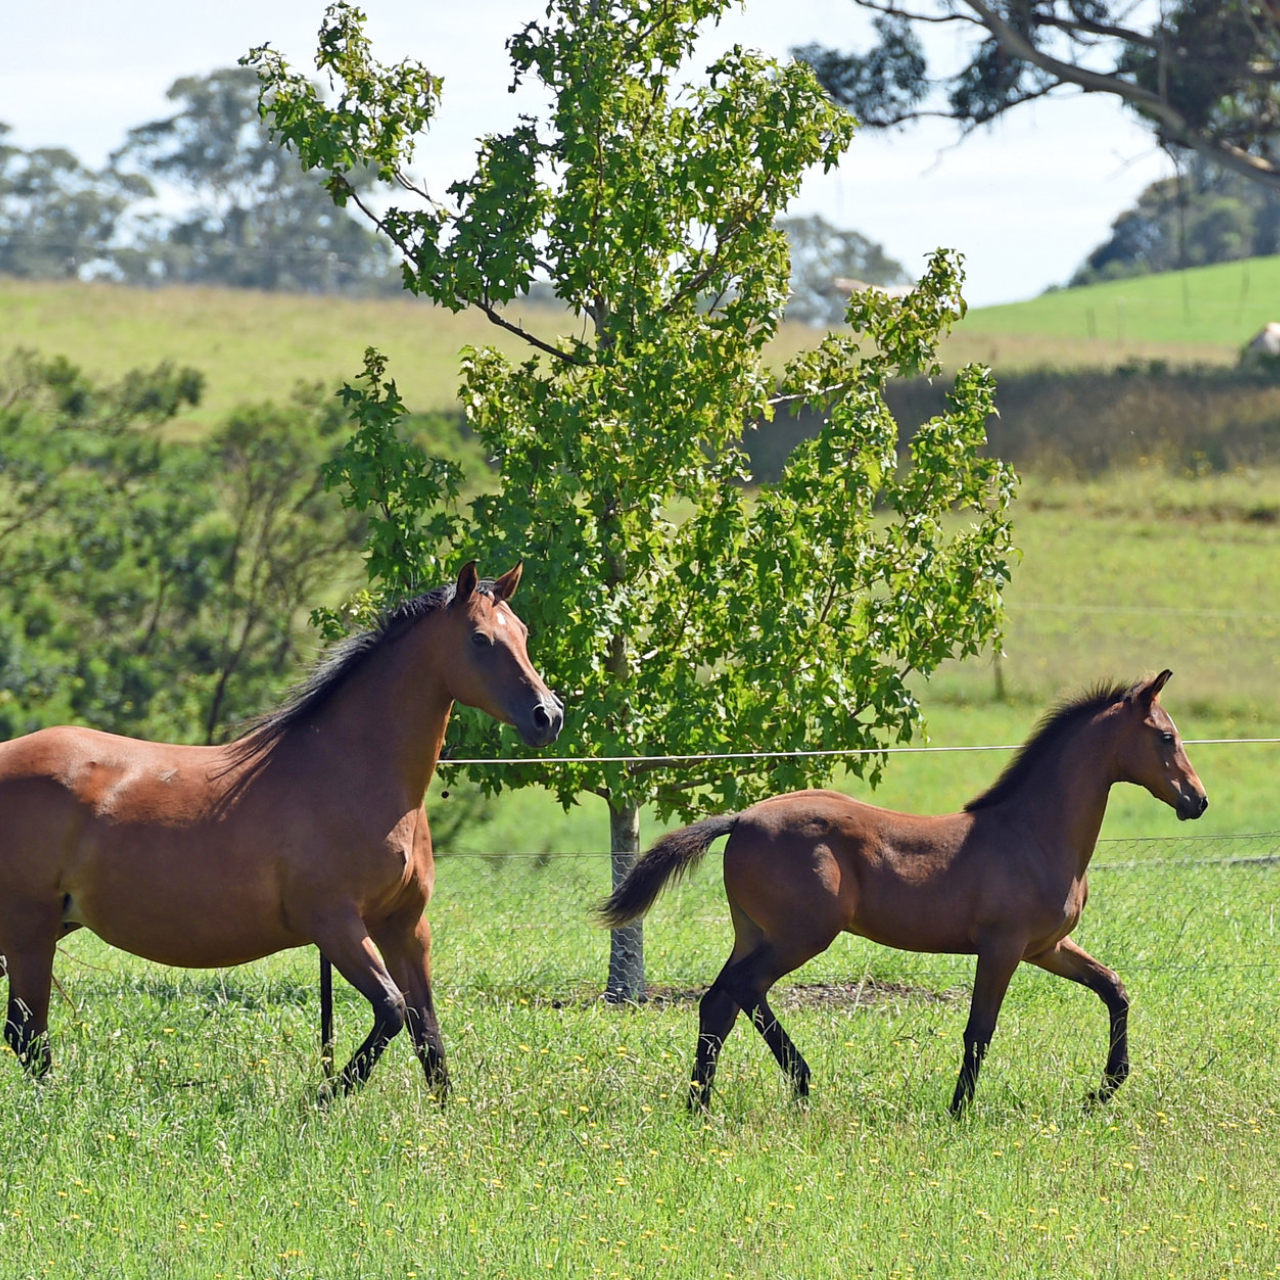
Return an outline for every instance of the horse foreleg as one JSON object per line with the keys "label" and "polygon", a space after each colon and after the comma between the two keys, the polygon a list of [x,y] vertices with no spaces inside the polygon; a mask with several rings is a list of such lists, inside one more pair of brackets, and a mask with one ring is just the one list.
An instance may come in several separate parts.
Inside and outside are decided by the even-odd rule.
{"label": "horse foreleg", "polygon": [[1048,951],[1027,960],[1051,973],[1083,985],[1096,993],[1107,1007],[1110,1023],[1109,1051],[1100,1088],[1089,1095],[1089,1102],[1106,1103],[1129,1075],[1130,1069],[1127,1040],[1128,996],[1116,973],[1100,963],[1068,938],[1064,938]]}
{"label": "horse foreleg", "polygon": [[[343,977],[371,1003],[374,1016],[374,1027],[338,1077],[337,1086],[345,1094],[366,1083],[373,1067],[391,1039],[400,1032],[406,1022],[406,1006],[404,997],[391,977],[361,919],[353,910],[347,917],[318,924],[313,931],[313,939]],[[320,1101],[327,1101],[334,1095],[334,1085],[327,1081],[320,1090]]]}
{"label": "horse foreleg", "polygon": [[964,1058],[950,1106],[951,1115],[958,1115],[972,1099],[983,1059],[993,1037],[1001,1006],[1014,971],[1021,958],[1021,950],[1007,944],[979,950],[969,1018],[964,1033]]}
{"label": "horse foreleg", "polygon": [[376,939],[390,970],[406,999],[407,1022],[430,1089],[443,1104],[450,1087],[442,1039],[434,1005],[430,975],[430,928],[425,916],[419,916],[411,928],[385,928],[378,931]]}
{"label": "horse foreleg", "polygon": [[8,999],[4,1034],[5,1040],[27,1072],[37,1078],[45,1075],[51,1063],[48,1026],[53,964],[59,923],[56,909],[44,911],[27,907],[20,923],[9,919],[4,936],[4,964],[9,983]]}

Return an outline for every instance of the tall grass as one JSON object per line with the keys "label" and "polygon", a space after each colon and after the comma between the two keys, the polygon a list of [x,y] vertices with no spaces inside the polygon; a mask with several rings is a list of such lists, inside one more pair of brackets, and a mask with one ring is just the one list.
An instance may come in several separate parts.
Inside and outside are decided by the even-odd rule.
{"label": "tall grass", "polygon": [[[703,985],[727,951],[727,919],[714,874],[700,874],[658,904],[649,931],[651,977],[674,997],[641,1009],[611,1010],[592,999],[606,943],[583,919],[596,876],[581,860],[510,864],[444,859],[434,915],[440,1009],[458,1089],[443,1112],[428,1097],[408,1047],[394,1042],[364,1095],[320,1112],[309,1101],[318,1078],[311,957],[299,952],[225,975],[170,975],[76,936],[59,970],[78,1011],[58,1010],[55,1074],[41,1087],[23,1081],[11,1060],[0,1075],[0,1252],[7,1277],[250,1277],[807,1276],[822,1274],[1045,1277],[1270,1275],[1280,1253],[1280,1195],[1273,1171],[1280,1093],[1274,1033],[1280,1000],[1269,947],[1275,868],[1100,871],[1079,939],[1120,970],[1133,994],[1133,1077],[1105,1110],[1081,1105],[1105,1057],[1105,1012],[1092,993],[1029,970],[1014,979],[971,1115],[953,1123],[945,1111],[958,1060],[969,964],[894,954],[843,939],[803,977],[883,993],[867,1004],[847,998],[780,1002],[783,1018],[815,1069],[814,1101],[796,1109],[759,1037],[740,1025],[726,1046],[715,1112],[692,1120],[681,1105],[697,1020],[686,990]],[[342,988],[337,1011],[344,1052],[364,1033],[368,1008]]]}

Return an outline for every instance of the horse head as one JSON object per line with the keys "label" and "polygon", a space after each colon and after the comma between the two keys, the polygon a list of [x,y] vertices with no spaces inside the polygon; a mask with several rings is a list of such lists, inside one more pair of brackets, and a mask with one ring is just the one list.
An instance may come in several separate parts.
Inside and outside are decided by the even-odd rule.
{"label": "horse head", "polygon": [[1121,780],[1144,786],[1152,795],[1174,808],[1179,820],[1198,819],[1209,806],[1206,791],[1188,758],[1174,722],[1158,701],[1158,695],[1172,673],[1167,669],[1131,690],[1122,704],[1127,720],[1119,751]]}
{"label": "horse head", "polygon": [[547,687],[526,653],[528,629],[508,603],[518,586],[523,569],[520,563],[490,584],[481,584],[474,560],[462,566],[447,613],[447,624],[455,634],[454,659],[449,675],[450,693],[459,703],[478,708],[499,721],[512,725],[530,746],[543,747],[556,740],[563,726],[564,710],[561,700]]}

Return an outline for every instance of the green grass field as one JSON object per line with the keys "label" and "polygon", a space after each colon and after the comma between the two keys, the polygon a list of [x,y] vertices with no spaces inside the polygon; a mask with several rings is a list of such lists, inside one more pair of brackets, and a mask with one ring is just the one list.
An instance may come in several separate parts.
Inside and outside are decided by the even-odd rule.
{"label": "green grass field", "polygon": [[1032,333],[1040,342],[1046,339],[1111,352],[1096,363],[1113,363],[1135,343],[1153,349],[1168,343],[1212,358],[1213,349],[1230,351],[1232,360],[1241,345],[1277,316],[1276,298],[1280,293],[1280,255],[1056,291],[1021,303],[977,309],[969,314],[962,329],[971,337],[981,334],[1009,341]]}
{"label": "green grass field", "polygon": [[[464,345],[492,345],[515,356],[527,354],[522,342],[471,311],[456,315],[405,296],[369,301],[206,288],[137,289],[112,285],[4,280],[0,280],[0,354],[19,347],[68,356],[94,374],[113,378],[134,367],[166,360],[195,366],[208,375],[208,394],[189,422],[207,425],[241,402],[283,398],[299,380],[337,386],[359,374],[365,346],[376,345],[390,357],[390,368],[411,408],[421,411],[450,407],[456,400],[458,353]],[[1162,359],[1177,364],[1234,364],[1240,345],[1275,315],[1272,301],[1280,291],[1279,257],[1047,294],[1026,303],[972,310],[943,347],[949,364],[978,360],[1009,370],[1033,367],[1111,367],[1127,358]],[[544,306],[510,308],[507,316],[550,339],[573,322]],[[813,329],[786,324],[770,351],[777,365],[817,340]]]}
{"label": "green grass field", "polygon": [[[626,1011],[600,1004],[608,941],[586,913],[606,889],[605,810],[590,800],[566,814],[535,792],[504,796],[441,857],[433,918],[437,990],[457,1093],[444,1113],[428,1098],[408,1046],[394,1043],[364,1095],[320,1112],[309,1103],[319,1076],[314,952],[297,952],[224,973],[170,972],[112,951],[81,931],[63,945],[52,1079],[33,1087],[6,1053],[0,1060],[0,1249],[4,1276],[153,1279],[604,1276],[806,1277],[847,1272],[876,1277],[1205,1277],[1277,1275],[1280,1199],[1273,1154],[1280,1136],[1280,974],[1275,956],[1280,840],[1279,747],[1192,746],[1213,807],[1192,827],[1134,787],[1116,788],[1077,939],[1120,972],[1133,996],[1133,1077],[1104,1111],[1081,1106],[1105,1056],[1105,1011],[1092,994],[1031,970],[1015,977],[972,1113],[957,1124],[947,1117],[973,962],[893,952],[844,938],[787,982],[776,1003],[815,1071],[812,1105],[795,1109],[762,1042],[744,1026],[728,1041],[714,1114],[692,1121],[679,1105],[696,1033],[696,998],[725,959],[730,931],[714,859],[656,906],[647,929],[648,978],[658,999]],[[1177,481],[1142,475],[1095,486],[1029,484],[1016,521],[1025,555],[1011,592],[1005,701],[995,701],[989,664],[947,670],[922,691],[935,745],[1016,743],[1055,693],[1099,676],[1175,668],[1165,700],[1187,738],[1280,736],[1278,525],[1247,518],[1263,476]],[[894,755],[876,799],[920,812],[954,809],[995,775],[1003,754]],[[339,986],[340,1052],[350,1052],[368,1026],[367,1005]]]}
{"label": "green grass field", "polygon": [[[795,1108],[760,1038],[740,1025],[724,1051],[716,1111],[694,1121],[680,1105],[696,1034],[696,998],[726,958],[730,931],[715,859],[658,903],[645,932],[652,1002],[622,1011],[600,1003],[609,940],[587,917],[608,883],[604,805],[591,799],[567,813],[539,793],[506,794],[444,851],[432,908],[437,994],[457,1092],[444,1112],[429,1098],[408,1045],[393,1043],[365,1094],[321,1111],[310,1102],[319,1079],[315,952],[301,950],[227,972],[172,972],[112,951],[81,930],[62,945],[53,1017],[55,1068],[43,1086],[27,1083],[7,1051],[0,1060],[0,1277],[131,1280],[358,1280],[535,1277],[814,1277],[1182,1280],[1279,1275],[1280,971],[1275,944],[1280,888],[1280,745],[1189,747],[1213,803],[1202,821],[1187,825],[1136,787],[1115,788],[1077,940],[1119,971],[1131,994],[1133,1075],[1107,1109],[1082,1107],[1106,1056],[1106,1014],[1094,995],[1033,970],[1015,976],[972,1112],[957,1124],[946,1113],[961,1049],[972,961],[896,953],[844,938],[788,981],[775,1004],[815,1072],[811,1106]],[[1273,473],[1178,478],[1153,469],[1085,484],[1028,480],[1014,518],[1022,555],[1010,592],[1001,700],[990,661],[948,667],[920,689],[933,746],[1019,743],[1049,700],[1100,678],[1175,670],[1164,700],[1188,739],[1280,736],[1280,481]],[[170,355],[216,374],[209,401],[281,394],[295,377],[350,373],[366,341],[386,343],[410,396],[452,379],[427,309],[405,304],[308,304],[250,297],[262,328],[247,330],[239,295],[221,322],[181,324],[157,300],[148,323],[110,311],[126,292],[4,285],[0,335],[115,371]],[[997,774],[1004,752],[892,755],[876,801],[924,813],[954,810]],[[340,1053],[349,1053],[368,1028],[368,1006],[339,985]]]}

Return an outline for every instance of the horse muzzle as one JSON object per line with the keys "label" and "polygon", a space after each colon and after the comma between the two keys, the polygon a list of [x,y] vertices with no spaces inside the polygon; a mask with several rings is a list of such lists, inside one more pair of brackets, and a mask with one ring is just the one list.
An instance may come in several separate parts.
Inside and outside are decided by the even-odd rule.
{"label": "horse muzzle", "polygon": [[563,727],[564,713],[563,703],[553,694],[548,693],[534,705],[529,715],[515,725],[528,745],[535,747],[542,747],[548,745],[557,739]]}
{"label": "horse muzzle", "polygon": [[1209,804],[1207,796],[1204,792],[1193,792],[1188,794],[1181,795],[1176,806],[1176,815],[1179,821],[1194,820],[1202,816],[1207,809]]}

